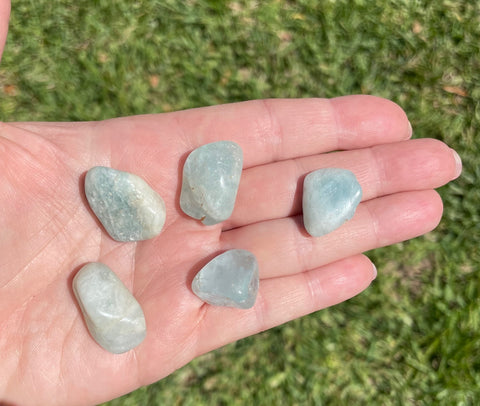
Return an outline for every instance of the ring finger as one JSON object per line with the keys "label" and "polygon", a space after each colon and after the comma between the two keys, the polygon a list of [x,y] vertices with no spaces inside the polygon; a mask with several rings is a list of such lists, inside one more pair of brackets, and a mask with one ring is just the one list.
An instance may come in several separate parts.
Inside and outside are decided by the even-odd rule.
{"label": "ring finger", "polygon": [[443,208],[439,195],[433,190],[425,190],[399,193],[374,199],[361,203],[358,207],[354,217],[335,231],[318,238],[311,237],[304,230],[301,216],[290,217],[262,222],[224,232],[221,237],[221,245],[224,250],[235,248],[247,249],[254,253],[258,259],[261,279],[289,275],[311,270],[338,260],[376,248],[389,245],[421,235],[435,228],[440,220]]}

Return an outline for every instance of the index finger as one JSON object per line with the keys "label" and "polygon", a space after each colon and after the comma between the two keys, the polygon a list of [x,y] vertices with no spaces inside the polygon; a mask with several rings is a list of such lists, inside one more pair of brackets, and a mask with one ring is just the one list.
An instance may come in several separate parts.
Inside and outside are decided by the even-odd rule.
{"label": "index finger", "polygon": [[209,142],[226,139],[238,142],[245,152],[245,168],[266,163],[338,150],[358,149],[378,144],[390,143],[410,138],[412,133],[410,124],[404,111],[396,104],[388,100],[374,96],[357,95],[326,99],[277,99],[259,100],[195,109],[174,113],[176,121],[188,143],[192,149]]}
{"label": "index finger", "polygon": [[[400,141],[410,138],[412,132],[410,124],[404,111],[396,104],[389,100],[373,96],[356,95],[327,99],[278,99],[258,100],[200,108],[168,113],[117,118],[103,122],[95,129],[109,139],[115,150],[123,151],[128,145],[129,151],[137,145],[148,145],[150,155],[163,155],[167,146],[177,154],[185,154],[206,143],[222,140],[236,141],[244,150],[244,168],[295,158],[319,154],[336,150],[351,150]],[[71,123],[22,123],[15,123],[15,126],[40,133],[44,136],[64,138],[66,130],[72,127]],[[146,161],[142,159],[136,163],[142,165]]]}

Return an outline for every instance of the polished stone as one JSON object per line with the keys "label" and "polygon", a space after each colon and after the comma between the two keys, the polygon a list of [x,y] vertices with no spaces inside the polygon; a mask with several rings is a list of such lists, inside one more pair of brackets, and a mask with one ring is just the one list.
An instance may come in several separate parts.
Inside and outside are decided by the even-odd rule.
{"label": "polished stone", "polygon": [[145,240],[157,236],[161,231],[165,222],[166,212],[163,200],[142,178],[134,174],[105,167],[97,166],[88,171],[85,180],[85,191],[90,207],[112,238],[120,242]]}
{"label": "polished stone", "polygon": [[325,169],[320,169],[309,174],[305,177],[303,195],[303,216],[305,228],[310,235],[317,237],[327,234],[331,232],[339,227],[348,220],[352,218],[359,203],[362,197],[362,189],[355,176],[351,171],[345,169],[335,168],[327,168]]}
{"label": "polished stone", "polygon": [[203,267],[197,274],[192,283],[192,290],[202,300],[212,305],[234,307],[244,309],[250,308],[254,305],[258,291],[259,283],[259,277],[258,264],[254,255],[247,250],[234,249],[225,252],[216,257]]}
{"label": "polished stone", "polygon": [[183,171],[183,177],[180,201],[180,206],[186,214],[201,221],[206,225],[216,224],[229,218],[233,210],[240,180],[243,162],[243,154],[239,145],[230,141],[219,141],[201,146],[190,153],[186,160]]}
{"label": "polished stone", "polygon": [[88,328],[92,336],[98,344],[108,351],[116,354],[123,353],[139,345],[144,339],[146,335],[146,326],[143,312],[138,302],[111,269],[102,263],[94,262],[86,265],[77,273],[73,280],[73,289],[85,319]]}

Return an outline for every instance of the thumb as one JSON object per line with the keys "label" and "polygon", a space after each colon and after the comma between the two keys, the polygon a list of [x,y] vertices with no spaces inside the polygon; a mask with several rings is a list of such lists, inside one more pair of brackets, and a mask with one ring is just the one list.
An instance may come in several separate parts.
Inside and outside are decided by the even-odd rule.
{"label": "thumb", "polygon": [[10,0],[0,0],[0,62],[2,56],[8,30],[8,24],[10,13]]}

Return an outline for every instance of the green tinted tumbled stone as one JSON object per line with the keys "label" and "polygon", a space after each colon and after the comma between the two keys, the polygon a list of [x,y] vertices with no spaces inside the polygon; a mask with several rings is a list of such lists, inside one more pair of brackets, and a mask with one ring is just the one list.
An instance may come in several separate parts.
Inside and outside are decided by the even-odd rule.
{"label": "green tinted tumbled stone", "polygon": [[85,180],[85,191],[90,207],[112,238],[120,242],[145,240],[157,236],[161,231],[165,222],[166,212],[163,200],[142,178],[134,174],[105,167],[97,166],[87,172]]}
{"label": "green tinted tumbled stone", "polygon": [[351,171],[345,169],[335,168],[325,168],[312,172],[305,177],[303,195],[303,216],[305,228],[310,235],[317,237],[324,235],[333,231],[342,225],[343,223],[352,218],[359,203],[362,197],[362,189],[355,176]]}
{"label": "green tinted tumbled stone", "polygon": [[123,353],[139,345],[146,336],[146,326],[143,312],[138,302],[111,269],[102,263],[94,262],[86,265],[76,274],[73,280],[73,289],[85,319],[88,328],[92,336],[98,344],[108,351],[114,353]]}
{"label": "green tinted tumbled stone", "polygon": [[229,218],[233,210],[241,175],[243,162],[243,154],[239,145],[230,141],[219,141],[201,146],[190,153],[186,160],[183,171],[183,177],[180,201],[181,208],[187,215],[200,220],[206,225],[216,224]]}
{"label": "green tinted tumbled stone", "polygon": [[192,283],[192,290],[202,300],[212,305],[233,307],[245,309],[252,307],[255,302],[259,286],[259,273],[257,260],[251,252],[244,250],[234,249],[225,252],[216,257],[203,267],[197,274]]}

